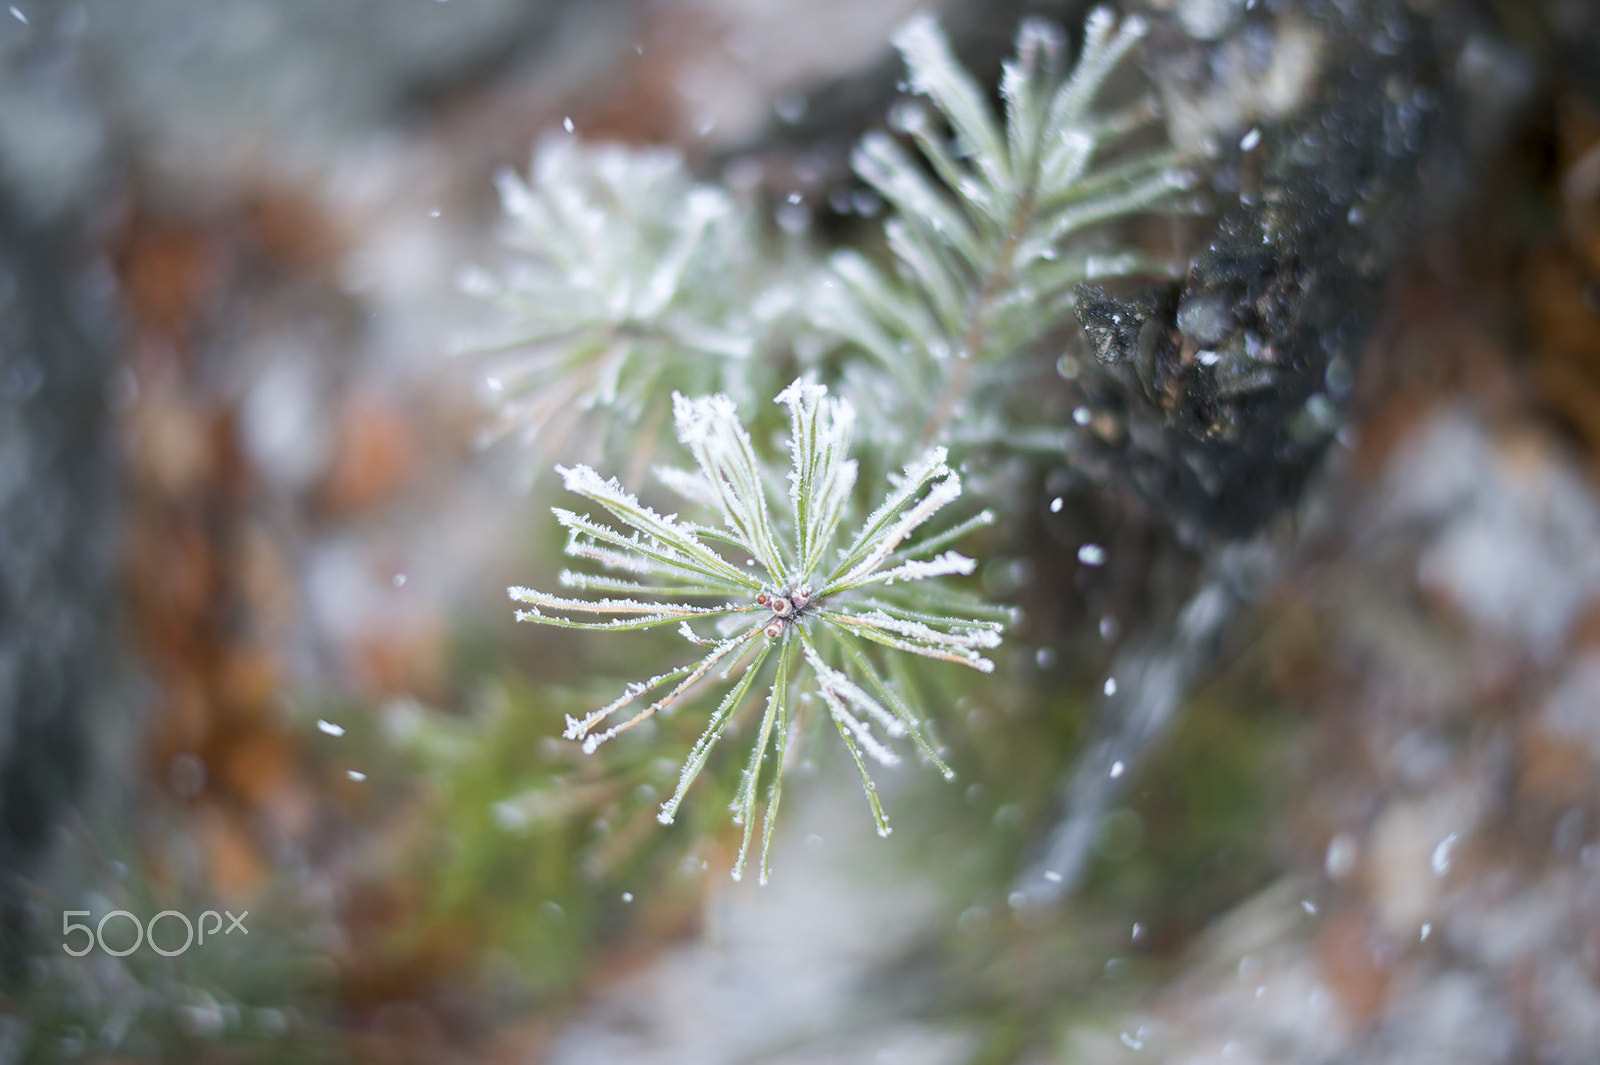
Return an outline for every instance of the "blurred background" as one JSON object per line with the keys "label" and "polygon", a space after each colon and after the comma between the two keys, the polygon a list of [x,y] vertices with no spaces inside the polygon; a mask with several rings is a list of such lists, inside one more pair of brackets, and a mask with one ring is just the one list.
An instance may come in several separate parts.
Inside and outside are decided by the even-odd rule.
{"label": "blurred background", "polygon": [[[1546,3],[1522,20],[1485,5],[1153,2],[1144,6],[1213,57],[1181,73],[1243,97],[1238,69],[1268,85],[1274,40],[1310,40],[1304,63],[1339,65],[1318,35],[1338,7],[1379,54],[1471,16],[1448,76],[1491,86],[1505,103],[1455,176],[1407,160],[1400,193],[1421,202],[1403,252],[1372,268],[1382,302],[1340,361],[1341,429],[1324,462],[1249,547],[1243,605],[1194,666],[1170,725],[1150,731],[1093,806],[1089,867],[1070,898],[1034,904],[1027,873],[1072,813],[1063,785],[1092,749],[1127,641],[1164,626],[1235,540],[1173,533],[1159,508],[1103,491],[1049,459],[1016,472],[1015,512],[983,575],[987,591],[1028,606],[993,689],[953,682],[934,716],[960,779],[903,769],[882,782],[898,831],[881,842],[830,752],[804,767],[780,836],[772,886],[730,882],[731,838],[713,787],[669,830],[653,814],[694,729],[587,758],[559,737],[564,714],[590,706],[633,652],[514,627],[504,587],[548,580],[559,546],[539,456],[497,433],[479,366],[449,354],[484,313],[455,287],[460,269],[495,255],[497,168],[522,168],[547,134],[681,147],[699,172],[807,206],[816,244],[853,236],[847,148],[887,110],[896,74],[885,43],[912,0],[142,0],[17,0],[0,26],[0,1061],[736,1063],[1144,1061],[1595,1062],[1600,1042],[1600,107],[1591,63],[1548,60],[1595,30],[1583,4]],[[72,952],[64,921],[85,920],[117,951],[135,938],[122,910],[144,923],[160,912],[245,914],[245,927],[180,951]],[[975,56],[1002,54],[1024,7],[1077,27],[1084,4],[950,5],[945,22]],[[1250,165],[1227,146],[1214,195],[1248,198]],[[1480,113],[1416,99],[1443,126],[1469,130]],[[1258,101],[1244,117],[1207,112],[1199,139],[1280,106]],[[1112,547],[1104,568],[1075,561],[1090,537]]]}

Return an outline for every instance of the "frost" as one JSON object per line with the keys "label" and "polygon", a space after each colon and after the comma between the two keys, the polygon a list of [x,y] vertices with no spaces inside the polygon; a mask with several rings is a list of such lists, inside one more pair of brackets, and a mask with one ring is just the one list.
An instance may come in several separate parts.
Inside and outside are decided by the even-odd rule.
{"label": "frost", "polygon": [[890,736],[898,737],[906,735],[906,726],[901,720],[892,714],[840,671],[828,665],[808,642],[804,650],[805,657],[817,674],[821,693],[826,700],[830,693],[841,696],[855,706],[869,714],[881,723]]}
{"label": "frost", "polygon": [[[836,590],[862,583],[899,545],[910,533],[923,524],[936,512],[960,496],[961,490],[960,478],[955,474],[950,472],[947,477],[933,486],[924,498],[909,510],[885,533],[871,541],[862,544],[866,554],[849,572],[828,582],[827,588]],[[943,467],[942,456],[939,465]]]}
{"label": "frost", "polygon": [[766,488],[763,482],[751,439],[741,424],[732,400],[724,394],[689,400],[676,392],[672,398],[679,440],[692,452],[728,529],[734,533],[735,539],[764,565],[773,580],[781,580],[784,565],[774,535]]}
{"label": "frost", "polygon": [[834,535],[856,481],[857,463],[848,457],[856,413],[848,403],[827,397],[827,388],[808,379],[798,379],[777,395],[775,402],[788,406],[790,415],[790,503],[797,530],[796,555],[801,572],[810,574],[820,562],[822,549]]}
{"label": "frost", "polygon": [[953,575],[967,576],[974,572],[976,561],[951,550],[932,560],[911,560],[891,569],[877,572],[854,582],[856,587],[879,582],[890,584],[900,580],[916,580]]}
{"label": "frost", "polygon": [[899,760],[898,756],[874,736],[868,727],[850,712],[833,688],[824,687],[819,691],[824,701],[828,706],[836,721],[848,728],[861,748],[882,765],[891,766],[898,764]]}

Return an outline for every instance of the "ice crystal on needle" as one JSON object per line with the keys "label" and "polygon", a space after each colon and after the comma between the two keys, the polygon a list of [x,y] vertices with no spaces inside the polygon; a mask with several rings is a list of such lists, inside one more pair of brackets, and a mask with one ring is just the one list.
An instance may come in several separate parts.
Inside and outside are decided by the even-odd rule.
{"label": "ice crystal on needle", "polygon": [[[696,471],[658,470],[661,482],[688,501],[720,517],[720,524],[704,525],[658,513],[587,466],[557,467],[568,489],[610,514],[618,526],[558,507],[555,517],[569,530],[568,555],[598,564],[607,574],[563,572],[560,583],[581,592],[607,593],[604,598],[571,598],[519,587],[509,589],[520,620],[580,629],[629,630],[671,626],[702,651],[683,665],[627,686],[615,700],[580,719],[569,717],[565,734],[589,750],[690,696],[701,681],[733,679],[683,765],[677,788],[660,809],[660,821],[669,824],[726,726],[749,701],[764,702],[755,745],[732,804],[734,821],[745,828],[734,877],[741,875],[751,837],[759,788],[767,780],[761,867],[764,883],[789,738],[798,718],[821,705],[858,768],[880,835],[890,831],[866,762],[896,763],[891,741],[907,735],[947,777],[952,775],[926,735],[922,721],[880,664],[886,652],[897,651],[989,672],[1002,627],[996,609],[938,585],[934,578],[972,574],[975,561],[949,548],[962,534],[993,519],[988,511],[935,535],[920,535],[933,516],[960,496],[961,481],[937,446],[906,467],[881,504],[846,538],[840,534],[852,508],[858,465],[849,456],[854,410],[820,384],[798,379],[775,398],[790,414],[790,463],[786,506],[775,507],[769,478],[730,398],[721,394],[694,399],[673,395],[677,436],[695,460]],[[818,696],[809,702],[795,698],[803,686]],[[767,676],[764,701],[756,692]]]}

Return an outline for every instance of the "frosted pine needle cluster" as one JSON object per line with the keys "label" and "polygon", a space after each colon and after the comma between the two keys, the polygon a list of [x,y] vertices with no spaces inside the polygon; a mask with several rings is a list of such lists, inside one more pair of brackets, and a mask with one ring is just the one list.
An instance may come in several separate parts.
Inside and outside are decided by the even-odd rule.
{"label": "frosted pine needle cluster", "polygon": [[[1085,231],[1130,214],[1173,205],[1173,195],[1194,180],[1170,150],[1122,150],[1129,136],[1157,117],[1149,100],[1106,114],[1094,107],[1105,82],[1146,31],[1140,18],[1117,19],[1103,7],[1089,15],[1080,61],[1067,75],[1062,31],[1040,20],[1025,20],[1018,33],[1015,58],[1005,64],[1001,86],[1003,122],[992,112],[988,95],[954,57],[934,18],[914,17],[895,36],[913,92],[933,105],[908,100],[898,108],[893,123],[916,145],[920,161],[896,138],[880,131],[867,134],[853,154],[853,169],[894,208],[884,230],[896,269],[887,274],[854,250],[835,253],[814,304],[813,319],[825,330],[873,356],[874,371],[859,374],[855,394],[883,409],[883,416],[868,419],[875,429],[923,429],[923,438],[942,434],[973,385],[972,366],[1021,353],[1067,317],[1077,284],[1097,279],[1172,271],[1171,265],[1137,252],[1085,239]],[[922,409],[906,409],[912,397]]]}
{"label": "frosted pine needle cluster", "polygon": [[741,876],[752,835],[758,795],[765,785],[761,874],[764,883],[790,743],[811,712],[830,720],[855,763],[881,835],[890,830],[867,764],[895,765],[894,740],[908,736],[930,762],[952,777],[886,661],[896,652],[992,672],[986,652],[999,645],[1002,613],[940,585],[936,578],[970,575],[976,562],[949,547],[962,535],[993,520],[987,511],[934,535],[924,532],[932,519],[961,495],[961,480],[937,446],[906,467],[881,504],[845,534],[856,486],[857,462],[849,457],[855,417],[851,406],[812,381],[797,380],[775,398],[788,409],[790,425],[788,492],[774,491],[783,480],[767,471],[729,396],[673,397],[677,435],[694,459],[696,470],[658,469],[664,486],[720,520],[705,525],[656,512],[588,466],[557,467],[568,490],[598,506],[617,524],[558,507],[554,515],[569,532],[567,555],[595,564],[603,573],[563,571],[561,585],[598,598],[576,598],[517,587],[509,590],[520,621],[611,632],[673,626],[697,651],[688,662],[626,687],[615,700],[580,719],[569,717],[565,734],[588,750],[722,682],[728,685],[684,763],[676,790],[660,807],[659,819],[669,824],[726,727],[748,703],[763,705],[756,740],[731,808],[744,833],[733,875]]}
{"label": "frosted pine needle cluster", "polygon": [[782,286],[771,286],[761,229],[753,213],[722,188],[695,182],[678,152],[581,143],[569,135],[556,135],[540,144],[527,181],[507,170],[498,176],[510,259],[497,271],[474,269],[462,276],[463,289],[505,308],[504,324],[464,346],[487,366],[489,384],[500,400],[504,424],[544,435],[553,450],[584,413],[598,408],[616,415],[605,428],[627,426],[630,445],[640,445],[638,420],[656,399],[675,389],[740,391],[754,352],[786,307]]}

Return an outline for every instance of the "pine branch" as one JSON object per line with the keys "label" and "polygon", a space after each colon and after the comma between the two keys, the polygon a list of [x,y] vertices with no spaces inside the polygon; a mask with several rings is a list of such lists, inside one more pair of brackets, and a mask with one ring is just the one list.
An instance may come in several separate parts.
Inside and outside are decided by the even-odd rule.
{"label": "pine branch", "polygon": [[657,467],[660,482],[702,516],[698,522],[659,513],[587,465],[557,467],[567,488],[605,516],[553,509],[569,536],[565,552],[606,572],[563,571],[559,583],[587,599],[513,587],[519,621],[604,632],[674,627],[695,650],[688,661],[626,687],[614,701],[566,724],[585,752],[728,681],[659,816],[669,824],[730,723],[754,703],[762,705],[755,743],[731,809],[744,831],[733,876],[743,874],[763,782],[768,784],[759,874],[765,882],[789,744],[809,714],[826,713],[856,765],[879,832],[890,831],[868,763],[895,764],[894,740],[907,736],[948,777],[915,703],[906,662],[929,659],[992,673],[1007,613],[948,586],[978,565],[953,547],[964,534],[995,519],[988,511],[937,532],[930,528],[963,491],[939,438],[1020,438],[995,400],[1002,369],[1059,326],[1080,282],[1165,269],[1140,252],[1101,247],[1092,230],[1131,213],[1170,208],[1191,177],[1171,151],[1130,149],[1126,140],[1154,118],[1148,104],[1106,114],[1094,106],[1105,81],[1145,32],[1142,21],[1091,14],[1078,64],[1067,70],[1063,34],[1040,21],[1024,22],[1001,84],[1002,114],[956,60],[932,17],[916,17],[895,36],[920,102],[901,107],[897,125],[913,147],[883,132],[866,136],[852,158],[856,172],[894,208],[884,230],[892,272],[847,249],[833,254],[806,312],[840,346],[840,390],[863,405],[869,470],[906,442],[922,453],[894,478],[883,502],[853,524],[861,459],[851,456],[858,408],[813,379],[796,380],[775,397],[789,415],[788,470],[774,469],[738,416],[736,402],[759,391],[764,347],[799,346],[798,286],[762,248],[761,225],[726,192],[692,183],[677,155],[547,141],[527,183],[507,175],[500,186],[520,259],[498,275],[478,274],[474,287],[512,310],[501,381],[510,418],[559,440],[587,410],[603,410],[613,430],[648,451],[668,392],[677,435],[695,468]]}
{"label": "pine branch", "polygon": [[[723,188],[694,182],[678,152],[585,144],[558,134],[539,145],[527,181],[508,171],[498,175],[509,260],[499,271],[471,269],[462,278],[463,289],[502,307],[501,326],[463,345],[464,351],[480,360],[501,406],[502,423],[554,453],[588,411],[608,412],[602,431],[626,428],[613,445],[638,445],[639,423],[656,398],[677,389],[692,392],[726,391],[747,398],[760,386],[760,355],[792,311],[787,286],[778,283],[777,261],[769,255],[762,220]],[[620,452],[613,446],[600,449],[604,456]]]}
{"label": "pine branch", "polygon": [[[933,553],[989,517],[986,513],[941,534],[913,540],[926,524],[960,496],[960,480],[937,447],[907,468],[898,484],[844,547],[837,546],[849,509],[858,465],[849,455],[856,415],[850,405],[813,381],[797,380],[775,398],[790,414],[788,508],[775,508],[767,484],[774,482],[725,394],[696,399],[673,396],[678,438],[695,458],[697,472],[671,471],[662,479],[722,518],[722,540],[754,565],[741,567],[709,545],[702,526],[657,514],[624,489],[584,466],[561,470],[567,488],[609,512],[629,533],[565,510],[555,514],[572,533],[567,553],[623,572],[648,574],[652,582],[567,571],[564,586],[629,593],[627,598],[576,599],[519,587],[510,589],[519,620],[570,628],[626,630],[675,625],[688,642],[706,649],[693,660],[626,688],[617,699],[580,719],[569,717],[566,738],[582,741],[586,753],[691,695],[721,667],[723,680],[746,663],[683,764],[678,787],[661,808],[660,819],[669,824],[726,727],[748,701],[769,658],[777,663],[749,765],[733,803],[734,819],[745,826],[735,877],[742,874],[769,745],[775,757],[762,837],[761,878],[765,881],[791,723],[805,716],[808,704],[794,698],[806,675],[859,768],[878,831],[889,829],[865,759],[893,765],[898,759],[887,741],[909,734],[943,774],[952,774],[931,746],[916,712],[877,671],[874,647],[993,671],[985,652],[999,645],[1003,624],[980,605],[926,591],[942,577],[971,574],[976,563],[952,550]],[[689,626],[690,619],[716,619],[731,626],[722,640],[703,639]],[[658,691],[664,693],[617,724],[614,715]],[[655,602],[655,598],[719,600],[711,603]]]}
{"label": "pine branch", "polygon": [[[955,59],[933,17],[913,18],[895,35],[914,92],[929,99],[943,127],[925,107],[906,103],[894,116],[920,152],[920,161],[886,133],[868,134],[853,156],[854,169],[897,210],[884,229],[896,272],[887,275],[854,251],[836,253],[814,305],[813,318],[820,327],[872,357],[891,384],[863,387],[891,404],[885,418],[868,419],[876,427],[918,424],[923,444],[943,434],[971,392],[984,364],[1023,352],[1059,324],[1081,282],[1172,269],[1139,253],[1098,251],[1083,245],[1086,229],[1138,212],[1172,207],[1174,194],[1191,186],[1193,178],[1170,150],[1117,152],[1122,140],[1155,116],[1146,104],[1106,117],[1092,109],[1104,82],[1146,31],[1142,20],[1130,18],[1117,25],[1109,10],[1097,9],[1088,20],[1082,54],[1070,75],[1064,74],[1064,43],[1060,30],[1037,20],[1026,21],[1018,32],[1016,57],[1004,66],[1004,122],[997,120],[979,86]],[[926,381],[941,382],[929,399]]]}

